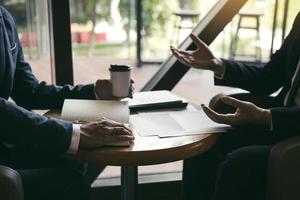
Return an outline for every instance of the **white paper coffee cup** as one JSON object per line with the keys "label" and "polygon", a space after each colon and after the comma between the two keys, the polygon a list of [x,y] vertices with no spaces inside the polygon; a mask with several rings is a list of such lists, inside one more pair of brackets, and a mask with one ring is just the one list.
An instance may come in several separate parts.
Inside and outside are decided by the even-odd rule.
{"label": "white paper coffee cup", "polygon": [[126,97],[130,94],[129,93],[131,82],[131,67],[126,65],[111,65],[109,69],[111,78],[112,88],[112,92],[113,96],[118,97]]}

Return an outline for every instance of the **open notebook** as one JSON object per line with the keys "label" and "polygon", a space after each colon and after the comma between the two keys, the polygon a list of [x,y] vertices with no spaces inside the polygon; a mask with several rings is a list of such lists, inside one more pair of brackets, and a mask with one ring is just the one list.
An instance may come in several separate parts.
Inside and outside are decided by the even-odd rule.
{"label": "open notebook", "polygon": [[[65,99],[63,107],[61,117],[64,120],[75,122],[86,122],[94,120],[101,117],[105,117],[121,123],[128,124],[129,122],[129,110],[127,102],[115,101],[90,100],[81,100]],[[127,142],[121,142],[119,143],[108,144],[110,145],[115,146],[127,146],[130,144]]]}

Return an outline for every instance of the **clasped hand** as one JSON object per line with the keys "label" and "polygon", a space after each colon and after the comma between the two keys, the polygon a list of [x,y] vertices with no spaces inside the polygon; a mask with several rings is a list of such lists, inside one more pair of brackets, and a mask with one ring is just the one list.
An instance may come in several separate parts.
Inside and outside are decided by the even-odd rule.
{"label": "clasped hand", "polygon": [[223,97],[222,100],[227,105],[235,107],[236,109],[235,113],[231,114],[220,114],[214,111],[210,108],[202,104],[201,106],[208,117],[212,120],[218,123],[221,123],[230,125],[234,127],[245,125],[259,125],[264,126],[269,128],[271,125],[271,114],[270,110],[257,107],[257,106],[250,102],[243,101],[230,97]]}

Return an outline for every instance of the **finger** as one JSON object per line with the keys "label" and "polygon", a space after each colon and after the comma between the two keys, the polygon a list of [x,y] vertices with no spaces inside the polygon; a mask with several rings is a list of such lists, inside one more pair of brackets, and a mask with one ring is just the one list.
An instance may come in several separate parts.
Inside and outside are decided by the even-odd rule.
{"label": "finger", "polygon": [[182,63],[185,65],[188,65],[188,63],[186,63],[186,60],[185,62],[184,57],[177,52],[176,51],[175,49],[174,51],[172,51],[174,56]]}
{"label": "finger", "polygon": [[228,124],[228,120],[225,115],[221,114],[219,114],[214,111],[208,107],[204,105],[201,105],[203,109],[203,110],[210,119],[218,123],[221,123]]}
{"label": "finger", "polygon": [[207,48],[207,45],[199,39],[200,38],[193,34],[190,34],[190,37],[192,40],[196,45],[199,49]]}
{"label": "finger", "polygon": [[177,49],[171,49],[172,54],[176,57],[178,58],[179,56],[179,52],[177,51],[175,50]]}
{"label": "finger", "polygon": [[179,52],[179,50],[175,49],[174,49],[174,51],[177,56],[177,58],[181,61],[185,62],[186,64],[187,62],[190,63],[187,61],[193,60],[193,57],[190,55],[189,54],[185,55]]}
{"label": "finger", "polygon": [[133,131],[124,124],[109,124],[109,127],[114,129],[118,129],[120,132],[120,129],[125,129],[126,131],[131,133]]}
{"label": "finger", "polygon": [[116,136],[121,135],[133,135],[132,131],[127,129],[123,127],[111,127],[108,129],[110,129],[109,133]]}
{"label": "finger", "polygon": [[103,116],[95,120],[100,124],[102,124],[107,125],[113,123],[119,123],[115,121],[110,119]]}
{"label": "finger", "polygon": [[116,127],[122,127],[127,128],[129,127],[125,126],[125,124],[120,123],[105,117],[101,117],[97,119],[96,120],[96,124],[99,126],[103,126],[101,127],[105,126]]}
{"label": "finger", "polygon": [[126,142],[133,143],[133,140],[136,139],[132,136],[128,136],[124,135],[126,136],[122,135],[124,136],[107,136],[105,140],[106,145],[107,143],[109,144],[121,142]]}
{"label": "finger", "polygon": [[130,89],[132,93],[135,91],[135,87],[133,86],[132,85]]}
{"label": "finger", "polygon": [[100,121],[107,120],[109,118],[107,118],[103,116],[98,118],[95,120],[99,122]]}
{"label": "finger", "polygon": [[102,121],[99,123],[103,126],[106,126],[108,128],[123,128],[130,132],[131,132],[131,129],[129,128],[124,124],[108,119]]}
{"label": "finger", "polygon": [[176,49],[173,51],[177,52],[177,54],[181,59],[186,61],[195,60],[193,56],[194,55],[192,55],[186,51],[181,51]]}
{"label": "finger", "polygon": [[191,56],[193,52],[194,51],[186,50],[188,51],[184,50],[177,49],[180,53],[184,54],[189,55]]}
{"label": "finger", "polygon": [[185,56],[193,57],[192,56],[192,55],[190,51],[185,51],[177,49],[174,50],[181,54]]}
{"label": "finger", "polygon": [[179,54],[174,50],[176,49],[171,49],[172,54],[176,57],[178,57],[175,55]]}
{"label": "finger", "polygon": [[230,105],[237,108],[243,108],[248,105],[247,102],[243,101],[227,96],[223,97],[222,96],[222,100],[225,104]]}
{"label": "finger", "polygon": [[131,86],[130,84],[129,93],[128,97],[131,98],[132,98],[133,94],[135,89],[133,83]]}
{"label": "finger", "polygon": [[119,141],[132,141],[136,138],[133,136],[121,135],[115,138],[115,139]]}
{"label": "finger", "polygon": [[71,122],[74,124],[84,124],[91,123],[89,121],[81,120],[75,120]]}
{"label": "finger", "polygon": [[122,125],[120,127],[116,126],[116,128],[123,128],[124,129],[132,135],[132,130],[124,124],[120,124]]}

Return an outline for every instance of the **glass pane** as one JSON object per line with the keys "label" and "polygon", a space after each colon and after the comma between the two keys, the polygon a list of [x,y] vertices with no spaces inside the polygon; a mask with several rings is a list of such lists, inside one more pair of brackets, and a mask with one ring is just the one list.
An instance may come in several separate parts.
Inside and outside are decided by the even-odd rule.
{"label": "glass pane", "polygon": [[135,80],[135,87],[137,91],[144,85],[157,70],[159,66],[149,66],[145,69],[142,70],[136,66],[135,56],[135,39],[136,35],[135,28],[135,18],[134,1],[130,0],[114,0],[110,1],[98,0],[93,1],[79,0],[70,0],[72,41],[74,64],[74,75],[75,83],[89,83],[94,82],[100,78],[109,78],[108,67],[112,64],[127,64],[133,66],[133,73],[132,75]]}
{"label": "glass pane", "polygon": [[[268,62],[271,51],[272,33],[275,5],[275,1],[255,0],[253,1],[249,1],[234,18],[230,24],[228,24],[224,30],[213,43],[210,47],[215,54],[220,57],[233,59],[243,61],[257,61]],[[284,6],[285,0],[279,0],[277,16],[277,25],[275,29],[273,52],[281,46],[282,42],[282,29]],[[299,5],[294,1],[290,1],[289,11],[287,16],[286,33],[287,34],[291,28],[294,19],[299,10]],[[239,19],[240,21],[240,27],[239,24]],[[265,12],[267,10],[270,12]]]}
{"label": "glass pane", "polygon": [[133,45],[135,34],[133,30],[132,30],[134,22],[134,4],[130,0],[125,1],[115,0],[110,1],[96,0],[92,1],[80,0],[70,0],[71,18],[71,28],[72,34],[73,50],[75,57],[80,56],[99,56],[102,58],[125,58],[123,59],[133,58],[134,44]]}
{"label": "glass pane", "polygon": [[48,19],[48,15],[47,0],[26,0],[22,1],[8,0],[4,0],[3,3],[4,7],[10,11],[14,18],[16,22],[20,40],[24,52],[25,58],[31,65],[34,75],[40,80],[46,81],[51,83],[51,75],[50,52],[49,25]]}
{"label": "glass pane", "polygon": [[169,48],[170,45],[176,46],[184,40],[188,36],[191,31],[212,6],[218,1],[216,0],[209,1],[199,0],[155,0],[147,1],[142,1],[143,7],[143,17],[142,21],[143,25],[142,36],[142,60],[151,60],[155,59],[162,60],[166,59],[170,53]]}

